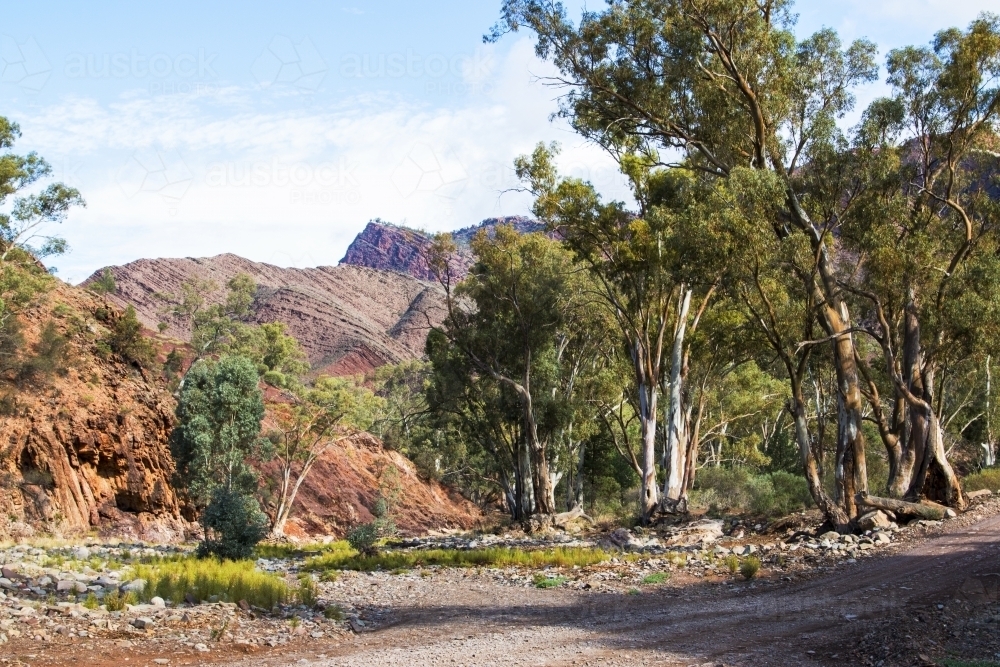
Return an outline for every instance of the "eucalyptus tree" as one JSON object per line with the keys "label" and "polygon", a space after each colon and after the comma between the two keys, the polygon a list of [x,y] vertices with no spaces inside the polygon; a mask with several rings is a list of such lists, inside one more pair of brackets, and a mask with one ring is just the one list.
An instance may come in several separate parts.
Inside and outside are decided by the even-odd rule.
{"label": "eucalyptus tree", "polygon": [[[1000,236],[1000,205],[998,120],[1000,116],[1000,17],[984,13],[965,30],[951,29],[938,32],[930,47],[906,47],[888,53],[887,64],[891,97],[874,101],[866,112],[851,150],[817,163],[813,180],[856,185],[842,188],[838,213],[840,236],[855,262],[843,271],[839,283],[857,297],[856,309],[866,313],[860,324],[876,343],[883,360],[875,374],[862,362],[875,420],[886,447],[890,468],[888,494],[913,499],[924,496],[953,505],[963,505],[960,484],[946,456],[943,433],[948,417],[946,379],[959,376],[970,363],[980,365],[996,354],[1000,330]],[[889,402],[884,406],[879,390],[879,375]]]}
{"label": "eucalyptus tree", "polygon": [[794,18],[789,0],[616,0],[601,12],[585,12],[578,26],[569,21],[561,3],[535,0],[506,0],[501,19],[491,38],[526,26],[538,35],[537,54],[559,68],[554,83],[567,87],[559,112],[584,136],[616,153],[624,145],[643,155],[663,151],[662,166],[690,170],[711,180],[729,180],[740,170],[760,171],[773,181],[778,205],[753,231],[781,242],[804,243],[815,259],[794,277],[803,285],[794,291],[803,304],[809,303],[827,342],[833,347],[838,383],[840,451],[845,465],[838,467],[838,485],[845,488],[837,503],[819,502],[835,525],[845,527],[857,512],[853,491],[866,491],[863,406],[850,311],[838,282],[830,228],[811,218],[794,183],[794,173],[815,153],[840,140],[837,120],[854,107],[853,87],[876,78],[875,46],[862,40],[843,48],[833,31],[825,30],[799,43],[792,33]]}

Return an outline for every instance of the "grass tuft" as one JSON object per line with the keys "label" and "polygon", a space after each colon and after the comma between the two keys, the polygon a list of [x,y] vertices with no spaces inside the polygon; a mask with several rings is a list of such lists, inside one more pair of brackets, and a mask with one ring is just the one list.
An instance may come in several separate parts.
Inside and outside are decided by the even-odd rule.
{"label": "grass tuft", "polygon": [[363,556],[352,550],[344,551],[340,550],[319,556],[307,562],[306,568],[316,570],[357,570],[362,571],[385,570],[408,570],[420,566],[472,567],[523,567],[530,568],[586,566],[602,562],[609,557],[607,553],[599,549],[558,547],[553,549],[537,550],[525,550],[509,548],[493,548],[466,550],[446,550],[442,549],[411,551],[385,552],[374,556]]}
{"label": "grass tuft", "polygon": [[642,580],[642,584],[655,585],[665,583],[670,578],[670,574],[665,572],[657,572],[646,576]]}
{"label": "grass tuft", "polygon": [[94,592],[90,592],[81,604],[85,608],[91,610],[96,610],[99,606],[99,602]]}
{"label": "grass tuft", "polygon": [[220,600],[231,602],[245,599],[252,605],[266,609],[270,609],[288,599],[289,593],[285,582],[279,577],[256,570],[253,561],[222,561],[215,559],[199,559],[192,557],[184,557],[133,566],[133,577],[146,580],[147,584],[143,592],[144,600],[157,596],[177,602],[183,601],[188,593],[198,600],[205,600],[217,595]]}
{"label": "grass tuft", "polygon": [[564,584],[567,578],[560,576],[549,576],[538,574],[533,578],[533,582],[536,588],[546,589],[558,587]]}
{"label": "grass tuft", "polygon": [[134,592],[129,591],[123,595],[116,589],[104,597],[104,604],[108,612],[122,611],[125,610],[127,605],[135,605],[138,601]]}
{"label": "grass tuft", "polygon": [[312,607],[317,603],[318,597],[318,591],[316,583],[309,574],[303,573],[299,575],[299,585],[296,591],[296,597],[299,603],[307,607]]}
{"label": "grass tuft", "polygon": [[740,563],[739,559],[736,555],[730,554],[725,557],[722,561],[725,566],[731,574],[735,574],[739,571],[740,567]]}
{"label": "grass tuft", "polygon": [[749,580],[755,577],[759,570],[761,565],[760,560],[755,556],[747,556],[740,565],[740,572],[745,579]]}

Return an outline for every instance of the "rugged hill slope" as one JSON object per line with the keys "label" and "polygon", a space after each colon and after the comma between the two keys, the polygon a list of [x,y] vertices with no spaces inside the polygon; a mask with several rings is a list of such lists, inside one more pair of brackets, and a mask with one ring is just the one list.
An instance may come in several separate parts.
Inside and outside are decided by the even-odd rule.
{"label": "rugged hill slope", "polygon": [[[174,467],[169,452],[169,435],[174,423],[175,401],[157,372],[122,363],[99,351],[99,342],[120,313],[110,302],[85,290],[56,282],[54,289],[20,316],[26,361],[37,352],[44,327],[51,321],[66,350],[52,371],[21,379],[13,369],[0,374],[0,516],[0,540],[40,533],[68,534],[92,531],[154,541],[175,541],[191,534],[192,526],[184,520],[185,508],[170,484]],[[396,523],[404,532],[414,534],[433,528],[472,526],[481,516],[475,506],[436,483],[419,479],[411,462],[397,453],[385,450],[377,438],[363,434],[324,453],[298,495],[291,523],[302,533],[343,535],[354,523],[367,520],[386,470],[393,469],[400,493]]]}
{"label": "rugged hill slope", "polygon": [[[429,327],[439,324],[444,315],[442,293],[427,264],[427,251],[432,239],[427,234],[373,220],[352,243],[340,265],[305,269],[285,268],[254,262],[229,253],[208,258],[141,259],[121,266],[106,267],[114,276],[118,290],[108,298],[120,306],[133,305],[144,325],[153,330],[163,320],[168,326],[164,334],[186,341],[190,334],[185,323],[165,317],[166,295],[178,295],[185,280],[192,278],[209,278],[220,286],[239,273],[249,274],[260,287],[254,307],[254,319],[259,322],[283,321],[305,349],[315,372],[331,374],[361,374],[376,367],[421,356]],[[469,243],[478,231],[509,223],[523,233],[541,230],[543,226],[527,217],[492,218],[452,233],[459,249],[452,265],[457,277],[465,276],[473,261]],[[83,283],[88,284],[104,272],[103,268]],[[221,300],[225,295],[221,288],[214,298]]]}
{"label": "rugged hill slope", "polygon": [[182,537],[184,529],[178,500],[169,483],[173,468],[167,438],[173,423],[173,402],[163,383],[151,374],[97,354],[97,343],[106,331],[105,326],[118,315],[100,298],[80,289],[60,283],[36,305],[20,316],[28,357],[36,351],[44,328],[50,321],[66,348],[51,372],[18,379],[9,371],[0,382],[0,515],[0,536],[19,537],[40,530],[53,533],[98,530],[139,538],[166,541]]}
{"label": "rugged hill slope", "polygon": [[[120,306],[133,305],[144,325],[154,330],[161,320],[168,324],[165,334],[186,341],[191,333],[184,323],[167,318],[164,313],[167,303],[160,295],[179,295],[183,281],[193,278],[212,279],[219,287],[241,272],[250,275],[260,287],[253,310],[256,322],[282,321],[303,346],[315,371],[332,374],[362,373],[381,365],[415,358],[421,355],[429,326],[439,323],[443,316],[441,292],[438,286],[400,273],[348,265],[303,269],[285,268],[254,262],[235,255],[226,254],[208,258],[141,259],[122,266],[108,267],[115,277],[118,290],[108,298]],[[220,289],[214,297],[221,301],[225,291]]]}
{"label": "rugged hill slope", "polygon": [[[434,280],[433,275],[428,265],[426,253],[431,243],[430,234],[394,225],[375,219],[369,223],[350,245],[341,263],[405,273],[422,280]],[[457,246],[457,256],[452,263],[452,269],[456,276],[462,277],[467,273],[473,262],[470,243],[475,234],[484,228],[488,231],[499,224],[511,225],[523,234],[542,230],[544,225],[522,215],[487,219],[478,224],[452,232],[452,237]]]}

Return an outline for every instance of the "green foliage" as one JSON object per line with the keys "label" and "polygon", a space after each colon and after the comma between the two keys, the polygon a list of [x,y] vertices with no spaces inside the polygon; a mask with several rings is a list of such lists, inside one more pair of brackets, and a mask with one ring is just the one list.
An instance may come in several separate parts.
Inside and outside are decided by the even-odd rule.
{"label": "green foliage", "polygon": [[1000,493],[1000,467],[984,468],[977,473],[968,476],[963,479],[963,486],[966,491],[973,491],[985,489],[989,489],[995,493]]}
{"label": "green foliage", "polygon": [[264,452],[266,444],[260,435],[264,406],[256,369],[251,361],[240,357],[224,357],[217,362],[199,361],[190,370],[180,394],[177,409],[178,423],[171,436],[171,451],[177,466],[177,477],[182,487],[188,489],[194,499],[201,504],[206,503],[213,489],[221,487],[251,494],[256,488],[257,474],[248,460]]}
{"label": "green foliage", "polygon": [[669,580],[670,574],[666,572],[657,572],[646,576],[642,579],[642,583],[648,585],[656,585],[664,583]]}
{"label": "green foliage", "polygon": [[155,359],[155,349],[151,342],[142,334],[143,327],[133,306],[129,305],[120,316],[109,315],[109,332],[98,344],[99,348],[114,354],[126,361],[145,367],[151,366]]}
{"label": "green foliage", "polygon": [[338,605],[331,605],[323,608],[323,614],[326,619],[334,621],[342,621],[346,617],[343,611]]}
{"label": "green foliage", "polygon": [[299,583],[294,595],[300,604],[310,608],[316,605],[318,598],[318,589],[316,583],[310,574],[303,573],[298,576]]}
{"label": "green foliage", "polygon": [[238,560],[250,558],[256,545],[268,532],[269,520],[261,510],[256,499],[238,490],[219,486],[212,493],[211,500],[202,515],[201,522],[205,531],[205,538],[199,545],[197,553],[202,558],[212,556],[229,560]]}
{"label": "green foliage", "polygon": [[99,602],[94,592],[90,592],[81,604],[85,608],[89,610],[96,610],[99,606]]}
{"label": "green foliage", "polygon": [[732,554],[725,556],[722,561],[725,566],[730,574],[736,574],[740,567],[740,562],[738,557]]}
{"label": "green foliage", "polygon": [[87,289],[97,294],[103,295],[116,293],[117,287],[115,277],[109,268],[105,268],[98,277],[93,280],[87,285]]}
{"label": "green foliage", "polygon": [[34,347],[35,354],[21,362],[18,371],[18,379],[25,381],[37,381],[48,377],[53,374],[65,371],[70,351],[68,339],[60,333],[54,321],[49,320],[43,327],[38,340]]}
{"label": "green foliage", "polygon": [[129,591],[123,594],[117,589],[115,589],[103,597],[103,603],[107,611],[112,612],[125,610],[127,605],[134,605],[138,604],[138,598],[133,591]]}
{"label": "green foliage", "polygon": [[730,510],[741,511],[764,516],[779,516],[810,507],[812,500],[805,479],[800,476],[782,471],[757,475],[743,468],[710,467],[699,470],[691,497],[692,505],[713,508],[717,511]]}
{"label": "green foliage", "polygon": [[378,557],[379,548],[382,541],[396,534],[396,527],[390,516],[391,502],[393,498],[380,492],[376,499],[371,511],[374,517],[373,521],[357,526],[349,532],[346,538],[351,547],[365,557]]}
{"label": "green foliage", "polygon": [[760,560],[756,557],[751,555],[744,558],[739,568],[741,575],[747,580],[754,578],[758,572],[761,566]]}
{"label": "green foliage", "polygon": [[[0,265],[32,259],[61,254],[67,250],[66,242],[61,238],[47,234],[44,228],[50,224],[63,222],[71,206],[85,206],[79,191],[56,182],[40,189],[38,183],[52,174],[51,166],[34,152],[22,156],[10,152],[0,153]],[[0,149],[10,149],[21,135],[19,125],[0,115]],[[24,190],[33,190],[32,194],[17,195]],[[13,195],[13,199],[8,206],[8,198]]]}
{"label": "green foliage", "polygon": [[289,598],[289,592],[286,584],[280,577],[257,570],[252,561],[237,561],[184,557],[176,559],[159,561],[133,566],[133,576],[148,581],[142,596],[146,600],[156,596],[179,603],[189,594],[198,600],[207,600],[214,595],[225,601],[234,602],[245,600],[252,605],[269,610]]}
{"label": "green foliage", "polygon": [[510,548],[494,548],[463,550],[440,550],[394,551],[368,557],[353,551],[339,550],[307,561],[307,568],[317,570],[333,569],[366,571],[381,570],[410,569],[419,566],[525,568],[589,566],[605,561],[610,557],[607,553],[599,549],[571,547],[558,547],[553,549],[537,550],[526,550]]}
{"label": "green foliage", "polygon": [[553,576],[542,574],[536,574],[533,579],[534,587],[543,589],[554,588],[562,586],[566,581],[566,577],[560,576]]}

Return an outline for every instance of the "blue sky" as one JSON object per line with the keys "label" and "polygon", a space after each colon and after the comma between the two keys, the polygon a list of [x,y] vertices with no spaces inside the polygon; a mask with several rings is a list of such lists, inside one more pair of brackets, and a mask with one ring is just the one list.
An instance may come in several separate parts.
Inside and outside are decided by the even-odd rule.
{"label": "blue sky", "polygon": [[[335,264],[357,232],[374,217],[436,231],[459,228],[491,216],[527,213],[527,198],[503,191],[514,185],[510,164],[540,140],[563,143],[562,170],[592,179],[606,194],[622,196],[625,190],[607,158],[550,118],[557,93],[537,80],[550,69],[534,59],[529,35],[511,35],[496,45],[483,45],[481,38],[498,16],[500,0],[416,2],[260,2],[222,3],[50,2],[37,0],[5,6],[0,32],[0,112],[21,124],[24,135],[18,151],[37,150],[53,164],[57,177],[81,189],[89,207],[73,212],[61,230],[73,251],[55,262],[63,279],[77,283],[102,266],[153,256],[203,256],[229,252],[284,266]],[[829,25],[847,39],[865,36],[877,42],[883,51],[907,43],[926,43],[939,27],[965,25],[980,12],[995,6],[995,0],[810,0],[797,3],[801,35]],[[876,84],[860,93],[861,103],[881,92]],[[575,15],[584,4],[569,2]]]}

